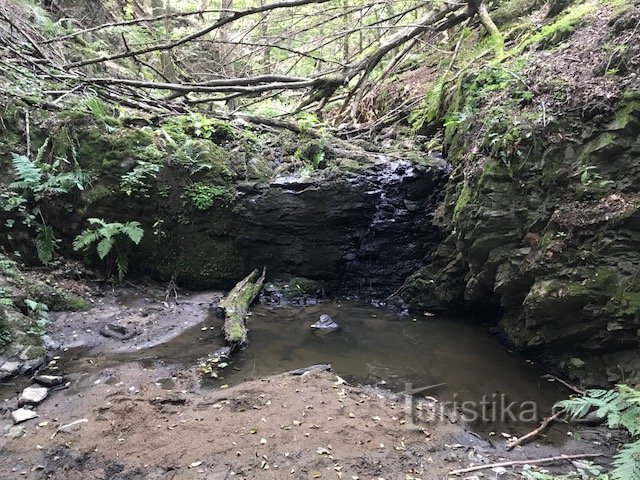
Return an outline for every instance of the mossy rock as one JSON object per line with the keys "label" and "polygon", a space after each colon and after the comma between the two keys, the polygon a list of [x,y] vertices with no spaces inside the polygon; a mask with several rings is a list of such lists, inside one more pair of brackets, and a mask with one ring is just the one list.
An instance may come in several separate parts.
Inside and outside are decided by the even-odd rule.
{"label": "mossy rock", "polygon": [[135,165],[137,160],[149,160],[154,146],[154,133],[149,129],[134,129],[120,128],[107,132],[96,126],[77,132],[78,141],[77,154],[78,162],[83,169],[100,173],[102,177],[119,179],[121,175]]}

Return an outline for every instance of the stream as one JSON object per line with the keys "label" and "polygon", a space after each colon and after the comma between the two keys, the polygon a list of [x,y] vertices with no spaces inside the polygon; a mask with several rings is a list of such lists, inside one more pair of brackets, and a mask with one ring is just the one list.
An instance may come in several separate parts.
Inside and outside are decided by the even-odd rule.
{"label": "stream", "polygon": [[[545,416],[555,402],[568,396],[567,391],[542,379],[543,371],[521,357],[508,351],[495,336],[489,334],[485,325],[470,318],[420,315],[402,315],[391,310],[350,301],[332,301],[304,307],[290,305],[276,306],[259,304],[254,306],[249,322],[249,346],[233,355],[232,360],[219,380],[204,378],[201,389],[217,388],[321,363],[331,363],[334,372],[350,383],[377,386],[402,393],[409,382],[416,388],[444,383],[424,393],[441,401],[480,402],[483,398],[494,399],[503,394],[509,402],[535,401],[539,416]],[[99,345],[72,347],[58,353],[56,364],[73,382],[67,394],[77,394],[92,386],[108,370],[135,363],[158,373],[157,383],[167,390],[174,388],[176,373],[195,369],[201,359],[223,344],[221,321],[204,303],[193,299],[182,304],[173,322],[192,316],[191,323],[175,335],[149,346],[142,343],[136,346],[110,340],[119,350],[100,350]],[[494,431],[527,432],[532,424],[500,425],[500,418],[474,426],[480,434]],[[342,327],[337,331],[327,333],[313,330],[309,327],[323,314],[328,314]],[[120,296],[116,305],[137,312],[145,303],[139,296]],[[6,398],[18,392],[22,385],[12,384],[4,386],[2,394]],[[549,433],[561,440],[566,433],[559,428]],[[77,325],[78,321],[72,317],[71,324]],[[199,310],[202,319],[194,315]]]}

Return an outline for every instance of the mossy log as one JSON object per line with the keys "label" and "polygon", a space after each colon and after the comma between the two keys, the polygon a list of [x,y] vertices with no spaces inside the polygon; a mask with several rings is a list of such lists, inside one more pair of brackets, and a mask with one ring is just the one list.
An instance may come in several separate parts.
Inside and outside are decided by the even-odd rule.
{"label": "mossy log", "polygon": [[224,329],[225,339],[232,349],[247,343],[247,335],[246,322],[249,312],[249,307],[261,290],[264,283],[266,272],[264,267],[261,275],[258,279],[259,270],[255,270],[240,282],[230,291],[228,295],[221,300],[218,306],[218,314],[224,318]]}

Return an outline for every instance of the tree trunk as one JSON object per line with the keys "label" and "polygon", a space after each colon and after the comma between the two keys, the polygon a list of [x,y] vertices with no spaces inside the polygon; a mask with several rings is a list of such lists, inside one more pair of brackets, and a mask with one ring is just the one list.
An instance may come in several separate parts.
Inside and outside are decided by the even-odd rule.
{"label": "tree trunk", "polygon": [[[234,46],[228,43],[230,37],[231,23],[229,23],[219,29],[220,46],[219,47],[220,52],[221,72],[228,78],[232,78],[236,76],[234,60],[233,58],[234,54],[233,52]],[[233,7],[233,0],[222,0],[222,10],[220,17],[221,20],[229,16],[231,14],[226,10],[231,10]],[[232,98],[226,101],[227,108],[231,111],[237,110],[239,103],[238,98]]]}
{"label": "tree trunk", "polygon": [[[160,51],[161,71],[164,79],[172,83],[177,83],[177,78],[174,65],[169,51]],[[159,16],[167,13],[167,9],[165,4],[165,0],[152,0],[151,3],[153,16]],[[169,37],[170,29],[170,23],[167,18],[164,22],[165,32],[166,36]]]}

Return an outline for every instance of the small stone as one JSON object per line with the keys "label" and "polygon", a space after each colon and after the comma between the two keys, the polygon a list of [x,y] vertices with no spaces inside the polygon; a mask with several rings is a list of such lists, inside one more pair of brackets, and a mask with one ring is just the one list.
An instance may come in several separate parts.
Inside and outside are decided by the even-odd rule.
{"label": "small stone", "polygon": [[20,426],[13,426],[15,427],[11,427],[6,435],[7,437],[12,438],[18,438],[24,435],[25,431],[24,427]]}
{"label": "small stone", "polygon": [[571,363],[574,367],[579,368],[583,367],[585,366],[585,362],[581,359],[576,357],[572,357],[570,360]]}
{"label": "small stone", "polygon": [[8,361],[1,365],[0,367],[0,372],[9,375],[13,375],[17,373],[22,363],[18,362],[10,362]]}
{"label": "small stone", "polygon": [[24,389],[21,395],[18,400],[18,405],[21,406],[29,404],[36,405],[43,401],[48,395],[48,389],[44,387],[38,387],[32,386]]}
{"label": "small stone", "polygon": [[50,375],[38,375],[33,379],[38,383],[45,386],[50,387],[56,386],[60,385],[64,383],[64,377],[60,376]]}
{"label": "small stone", "polygon": [[38,417],[38,415],[35,411],[23,408],[19,408],[21,409],[16,410],[11,413],[11,417],[14,424],[18,424]]}

